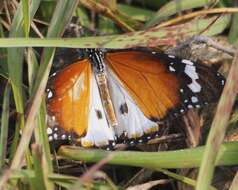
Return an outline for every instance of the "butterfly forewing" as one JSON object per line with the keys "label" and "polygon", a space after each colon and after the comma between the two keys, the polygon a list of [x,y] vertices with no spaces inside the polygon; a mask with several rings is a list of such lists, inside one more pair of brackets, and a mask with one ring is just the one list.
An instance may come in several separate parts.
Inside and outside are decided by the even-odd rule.
{"label": "butterfly forewing", "polygon": [[90,90],[91,66],[91,64],[86,60],[73,64],[61,71],[53,78],[51,86],[52,86],[51,90],[54,96],[49,100],[48,106],[49,114],[55,117],[56,121],[59,123],[60,127],[64,129],[67,133],[73,132],[80,136],[84,134],[86,131],[88,123],[89,106]]}
{"label": "butterfly forewing", "polygon": [[128,51],[130,52],[111,53],[106,55],[106,62],[117,76],[131,96],[135,101],[139,107],[148,118],[156,118],[161,121],[169,112],[171,110],[179,105],[179,82],[175,75],[174,75],[168,71],[165,64],[151,53],[134,51]]}

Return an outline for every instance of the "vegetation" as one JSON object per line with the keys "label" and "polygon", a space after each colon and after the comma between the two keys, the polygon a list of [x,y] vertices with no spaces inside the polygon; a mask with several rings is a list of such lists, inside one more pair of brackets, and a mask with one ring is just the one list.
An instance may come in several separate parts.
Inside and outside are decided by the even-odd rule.
{"label": "vegetation", "polygon": [[[237,122],[238,118],[237,111],[236,95],[238,87],[238,54],[235,50],[238,46],[238,29],[237,25],[238,15],[237,1],[225,0],[172,0],[168,1],[144,0],[79,0],[17,0],[3,0],[0,4],[0,100],[1,119],[0,138],[0,189],[45,189],[50,190],[63,188],[69,189],[181,189],[196,188],[196,190],[217,189],[238,189],[238,176],[234,168],[238,163]],[[57,152],[51,151],[46,131],[47,125],[47,115],[45,91],[51,69],[57,67],[53,61],[57,47],[66,48],[110,48],[114,49],[139,47],[151,47],[157,50],[169,51],[178,50],[178,54],[183,56],[182,50],[176,49],[177,45],[186,42],[191,42],[188,49],[193,58],[193,44],[199,44],[196,53],[196,58],[219,69],[227,78],[226,85],[215,112],[213,106],[200,110],[199,117],[196,111],[188,114],[187,118],[192,116],[198,128],[184,138],[185,133],[180,130],[179,135],[162,136],[157,142],[159,149],[156,144],[134,147],[122,147],[127,150],[106,151],[94,149],[86,150],[79,147],[61,146]],[[83,35],[78,38],[62,38],[63,34],[73,17],[77,17],[79,25],[83,28]],[[170,125],[180,127],[190,120],[185,117],[182,121],[176,121]],[[179,130],[175,128],[176,135]]]}

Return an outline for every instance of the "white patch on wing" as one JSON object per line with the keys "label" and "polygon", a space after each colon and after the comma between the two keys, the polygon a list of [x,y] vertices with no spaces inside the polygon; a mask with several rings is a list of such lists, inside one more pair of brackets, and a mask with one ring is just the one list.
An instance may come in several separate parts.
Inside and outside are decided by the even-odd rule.
{"label": "white patch on wing", "polygon": [[50,135],[54,132],[52,130],[49,126],[47,129],[47,134]]}
{"label": "white patch on wing", "polygon": [[58,137],[58,135],[56,133],[53,135],[53,137],[56,141]]}
{"label": "white patch on wing", "polygon": [[221,83],[223,87],[225,83],[225,80],[222,80]]}
{"label": "white patch on wing", "polygon": [[[99,147],[102,146],[106,146],[108,145],[108,141],[114,141],[115,139],[114,133],[113,129],[109,125],[106,119],[106,118],[98,88],[94,73],[92,73],[92,77],[90,83],[91,88],[90,89],[90,101],[89,110],[88,125],[87,132],[85,136],[86,137],[81,138],[81,142],[83,146],[94,146],[94,145]],[[98,117],[98,111],[100,111],[102,117]]]}
{"label": "white patch on wing", "polygon": [[[195,93],[197,93],[201,91],[201,85],[195,80],[199,78],[198,73],[197,74],[195,66],[191,65],[190,66],[189,64],[185,66],[185,68],[184,72],[191,78],[192,82],[188,85],[187,86]],[[187,62],[189,61],[188,59]],[[184,63],[184,60],[183,61]]]}
{"label": "white patch on wing", "polygon": [[62,140],[65,140],[66,139],[66,135],[64,133],[61,137]]}
{"label": "white patch on wing", "polygon": [[69,91],[70,94],[71,92],[73,96],[72,96],[74,100],[76,100],[80,98],[80,93],[81,95],[82,90],[84,90],[85,86],[84,87],[85,74],[83,73],[76,79],[77,78],[71,79],[74,81],[71,81],[76,83],[74,85],[72,91]]}
{"label": "white patch on wing", "polygon": [[50,136],[48,137],[49,141],[52,141],[54,139],[52,138],[54,137]]}
{"label": "white patch on wing", "polygon": [[197,74],[195,66],[187,65],[186,64],[184,72],[193,80],[195,80],[199,78],[198,73]]}
{"label": "white patch on wing", "polygon": [[195,93],[197,93],[201,91],[201,85],[194,80],[195,81],[191,81],[193,82],[188,85],[187,86]]}
{"label": "white patch on wing", "polygon": [[175,72],[176,71],[174,67],[170,66],[169,65],[169,69],[171,72]]}
{"label": "white patch on wing", "polygon": [[194,96],[192,96],[191,99],[192,103],[197,103],[198,102],[198,98]]}
{"label": "white patch on wing", "polygon": [[173,55],[168,55],[169,58],[175,58],[175,56]]}
{"label": "white patch on wing", "polygon": [[186,59],[182,59],[182,62],[189,65],[193,65],[194,63],[191,61]]}
{"label": "white patch on wing", "polygon": [[48,100],[49,99],[53,97],[53,94],[51,90],[49,90],[47,96]]}
{"label": "white patch on wing", "polygon": [[[116,134],[119,138],[124,132],[127,136],[129,138],[141,137],[144,134],[152,129],[157,129],[158,131],[158,125],[157,123],[152,121],[145,117],[145,116],[125,89],[119,80],[112,71],[108,68],[107,72],[109,89],[118,122],[118,126],[114,129]],[[121,106],[126,104],[128,109],[126,113],[122,113],[121,108]]]}

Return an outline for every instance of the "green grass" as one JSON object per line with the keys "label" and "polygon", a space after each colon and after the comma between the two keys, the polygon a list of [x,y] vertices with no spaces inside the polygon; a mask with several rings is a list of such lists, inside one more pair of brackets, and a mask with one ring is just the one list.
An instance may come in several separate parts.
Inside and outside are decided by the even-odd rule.
{"label": "green grass", "polygon": [[[177,42],[191,37],[195,35],[203,35],[215,37],[221,34],[231,43],[236,44],[238,42],[236,24],[237,14],[214,14],[200,15],[190,20],[186,19],[174,24],[163,27],[159,24],[164,24],[171,19],[185,15],[192,11],[210,9],[214,6],[221,9],[228,5],[232,5],[232,2],[224,0],[217,3],[209,0],[183,1],[179,3],[176,1],[160,2],[152,0],[148,1],[142,5],[137,3],[131,5],[123,3],[117,5],[115,0],[109,0],[110,6],[106,6],[95,0],[83,1],[78,5],[78,1],[74,0],[43,1],[39,0],[21,0],[16,9],[12,8],[13,1],[9,0],[7,6],[3,8],[0,17],[0,82],[3,96],[1,100],[0,169],[5,172],[0,172],[0,189],[42,189],[53,190],[56,184],[67,189],[123,189],[121,185],[111,181],[114,176],[106,176],[104,182],[93,181],[93,175],[96,171],[95,167],[100,169],[105,163],[112,165],[123,165],[128,167],[138,167],[147,168],[164,174],[173,179],[189,185],[196,186],[196,190],[217,189],[211,185],[215,166],[236,166],[238,161],[238,142],[223,143],[230,117],[238,83],[236,74],[237,68],[237,62],[232,64],[225,89],[220,101],[206,144],[202,147],[179,150],[158,152],[117,151],[111,152],[100,150],[87,150],[76,147],[61,146],[56,157],[59,161],[63,158],[67,160],[82,161],[89,163],[97,163],[85,173],[88,181],[84,183],[85,177],[74,176],[73,174],[63,174],[56,171],[57,165],[54,160],[54,156],[51,152],[46,132],[47,125],[46,121],[47,109],[45,97],[45,90],[52,65],[56,47],[83,48],[110,48],[115,49],[137,47],[157,47],[161,48],[174,46]],[[63,33],[73,15],[79,15],[83,27],[104,34],[99,36],[93,36],[86,29],[84,37],[76,38],[62,38]],[[174,169],[172,173],[169,169],[194,168],[200,168],[198,180],[180,174]],[[99,24],[93,26],[92,11],[98,14]],[[11,145],[7,146],[8,140],[8,135],[12,135]],[[37,37],[37,30],[43,35],[44,39]],[[234,126],[238,122],[230,119],[230,125]],[[36,47],[40,47],[42,52],[39,57]],[[233,112],[232,118],[237,118],[237,113]],[[12,132],[11,128],[16,128],[15,133]],[[20,139],[20,129],[22,133]],[[233,184],[238,183],[234,180]]]}

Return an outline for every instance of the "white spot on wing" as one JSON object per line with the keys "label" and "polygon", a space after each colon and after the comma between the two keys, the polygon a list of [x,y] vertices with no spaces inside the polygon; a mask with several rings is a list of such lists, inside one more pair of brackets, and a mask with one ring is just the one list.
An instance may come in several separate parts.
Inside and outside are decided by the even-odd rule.
{"label": "white spot on wing", "polygon": [[184,72],[193,80],[195,80],[199,78],[198,73],[197,74],[195,66],[187,65],[186,64]]}
{"label": "white spot on wing", "polygon": [[191,81],[193,82],[191,83],[188,85],[187,86],[193,91],[191,92],[197,93],[201,91],[201,85],[194,80],[195,81]]}
{"label": "white spot on wing", "polygon": [[61,137],[62,140],[66,139],[66,135],[64,133]]}
{"label": "white spot on wing", "polygon": [[222,86],[226,83],[225,82],[223,79],[221,82]]}
{"label": "white spot on wing", "polygon": [[47,96],[48,100],[49,99],[53,97],[53,94],[51,90],[49,90]]}
{"label": "white spot on wing", "polygon": [[196,69],[195,66],[190,65],[186,65],[185,67],[185,71],[184,71],[191,79],[192,81],[193,82],[188,85],[187,86],[195,93],[200,92],[201,90],[201,86],[197,81],[196,83],[196,79],[200,78],[199,77],[197,71],[196,73]]}
{"label": "white spot on wing", "polygon": [[175,56],[173,55],[168,55],[169,58],[175,58]]}
{"label": "white spot on wing", "polygon": [[191,61],[186,59],[182,59],[182,63],[189,64],[187,65],[192,65],[195,64]]}
{"label": "white spot on wing", "polygon": [[58,137],[58,135],[56,133],[53,135],[54,139],[57,139]]}
{"label": "white spot on wing", "polygon": [[50,136],[48,137],[49,141],[52,141],[54,139],[52,138],[54,137]]}
{"label": "white spot on wing", "polygon": [[47,130],[47,134],[49,135],[53,133],[51,132],[53,132],[51,128],[48,127]]}
{"label": "white spot on wing", "polygon": [[194,103],[198,102],[198,98],[194,96],[192,96],[191,99],[192,102]]}
{"label": "white spot on wing", "polygon": [[53,114],[53,116],[51,116],[51,118],[54,122],[56,119],[56,118]]}
{"label": "white spot on wing", "polygon": [[177,71],[173,68],[175,67],[169,66],[169,70],[172,72],[173,72]]}

